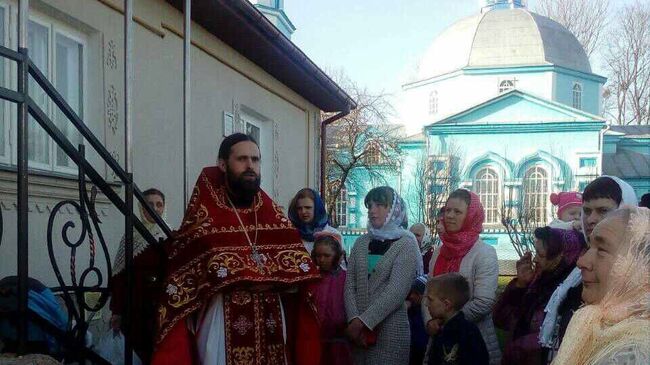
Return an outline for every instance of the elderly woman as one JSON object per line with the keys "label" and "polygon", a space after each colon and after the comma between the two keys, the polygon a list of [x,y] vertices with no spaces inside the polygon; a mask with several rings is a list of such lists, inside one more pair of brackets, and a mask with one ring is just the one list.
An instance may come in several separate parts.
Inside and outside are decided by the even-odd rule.
{"label": "elderly woman", "polygon": [[509,332],[511,336],[506,344],[502,363],[516,365],[532,365],[545,363],[541,346],[538,341],[539,329],[545,315],[544,308],[555,289],[568,275],[575,268],[576,262],[585,245],[581,233],[573,230],[565,230],[548,227],[542,227],[535,230],[535,255],[533,260],[529,251],[517,263],[517,277],[510,282],[496,304],[493,314],[495,325]]}
{"label": "elderly woman", "polygon": [[650,364],[650,210],[644,208],[624,207],[614,212],[595,226],[590,237],[590,248],[578,261],[583,280],[582,297],[586,305],[576,311],[572,318],[557,356],[552,364],[563,365]]}
{"label": "elderly woman", "polygon": [[409,358],[410,332],[405,300],[416,276],[421,258],[415,237],[402,227],[406,219],[407,212],[402,198],[390,187],[378,187],[369,191],[364,201],[368,211],[368,233],[358,238],[354,245],[349,259],[344,298],[347,317],[349,323],[346,332],[348,336],[354,343],[354,363],[358,365],[382,365],[407,363]]}
{"label": "elderly woman", "polygon": [[[490,364],[495,365],[500,363],[501,355],[491,313],[496,300],[496,291],[498,283],[498,263],[495,249],[481,241],[479,237],[485,217],[484,211],[478,195],[465,189],[458,189],[451,193],[445,205],[442,221],[444,228],[440,235],[442,244],[434,253],[430,263],[429,276],[435,276],[451,272],[458,272],[468,280],[470,287],[470,299],[465,305],[462,310],[466,318],[475,323],[481,332],[490,356]],[[427,310],[423,310],[423,315],[429,335],[434,335],[439,329],[438,323],[430,317]]]}
{"label": "elderly woman", "polygon": [[338,231],[329,225],[329,218],[322,200],[320,196],[315,190],[309,188],[305,188],[298,191],[290,203],[289,207],[288,216],[292,223],[298,230],[307,251],[311,254],[314,244],[314,234],[321,231],[329,232],[338,235],[338,239],[342,241],[342,237]]}

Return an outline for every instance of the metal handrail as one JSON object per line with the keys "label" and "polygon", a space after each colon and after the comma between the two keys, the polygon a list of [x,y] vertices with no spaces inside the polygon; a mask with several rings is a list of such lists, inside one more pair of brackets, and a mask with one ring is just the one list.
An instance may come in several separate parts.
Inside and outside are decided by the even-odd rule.
{"label": "metal handrail", "polygon": [[[102,246],[102,250],[108,264],[108,277],[111,275],[110,258],[98,224],[99,222],[86,190],[86,176],[126,218],[126,259],[127,291],[132,288],[133,272],[133,259],[132,254],[133,229],[140,233],[145,240],[154,245],[159,243],[133,212],[133,197],[138,200],[167,237],[171,237],[171,229],[144,199],[144,195],[132,180],[132,174],[122,168],[69,105],[62,96],[29,58],[26,48],[17,52],[8,48],[0,46],[0,57],[18,62],[18,91],[0,87],[0,99],[19,104],[19,133],[22,126],[22,139],[18,142],[19,160],[23,161],[18,170],[19,211],[23,224],[26,224],[26,205],[27,179],[29,172],[26,167],[26,127],[27,115],[31,116],[65,154],[79,167],[78,178],[79,183],[80,203],[76,209],[82,219],[82,236],[75,242],[70,242],[66,235],[66,229],[75,225],[70,220],[63,228],[63,240],[71,248],[72,276],[72,285],[66,285],[63,280],[52,254],[52,222],[59,209],[53,209],[48,226],[48,245],[50,252],[50,258],[62,291],[69,296],[65,300],[69,312],[77,323],[74,327],[68,326],[74,337],[88,330],[88,326],[84,318],[84,310],[96,311],[106,304],[108,292],[106,288],[99,288],[102,284],[101,274],[94,264],[95,246],[93,228]],[[45,92],[79,133],[99,155],[102,160],[115,172],[125,188],[126,195],[124,199],[113,190],[111,186],[86,158],[83,144],[77,149],[51,119],[29,95],[27,91],[27,80],[30,75]],[[27,238],[26,231],[18,235],[19,260],[18,265],[18,328],[19,352],[24,351],[26,343],[26,324],[30,315],[27,308]],[[91,244],[90,268],[84,269],[78,284],[74,270],[76,247],[86,240],[86,231]],[[97,291],[103,293],[99,304],[91,308],[85,301],[82,294],[89,291]],[[102,362],[100,358],[81,343],[67,342],[81,348],[79,352],[81,356],[96,362]],[[87,287],[84,283],[86,276],[91,273],[98,276],[98,283],[93,287]],[[127,335],[126,348],[126,361],[131,364],[130,340]],[[69,292],[77,295],[76,304],[70,299]],[[57,207],[68,204],[75,201],[62,201]],[[0,241],[2,238],[2,228],[0,228]]]}
{"label": "metal handrail", "polygon": [[[54,102],[85,139],[88,140],[92,147],[117,175],[124,184],[128,179],[127,173],[111,155],[105,147],[94,135],[72,108],[66,103],[64,99],[51,83],[33,63],[30,59],[29,62],[29,73]],[[134,182],[134,195],[167,236],[171,236],[171,230],[164,220],[146,203],[140,190]]]}

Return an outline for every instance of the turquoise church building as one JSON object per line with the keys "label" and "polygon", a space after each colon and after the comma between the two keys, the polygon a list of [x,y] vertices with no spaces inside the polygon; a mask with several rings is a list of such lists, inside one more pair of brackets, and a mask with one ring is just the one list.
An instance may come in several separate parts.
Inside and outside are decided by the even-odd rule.
{"label": "turquoise church building", "polygon": [[[513,263],[518,257],[501,222],[502,212],[508,207],[526,207],[542,226],[554,219],[554,210],[549,200],[550,192],[580,191],[593,179],[604,172],[625,175],[603,164],[618,159],[643,157],[650,162],[649,132],[636,131],[637,138],[626,138],[626,129],[608,128],[601,114],[601,94],[606,78],[593,73],[587,55],[575,36],[557,22],[530,11],[518,0],[503,1],[483,1],[477,14],[458,21],[442,32],[433,42],[420,62],[417,76],[402,87],[404,103],[400,109],[401,122],[414,133],[400,142],[402,152],[399,176],[385,176],[386,183],[396,188],[409,204],[409,223],[415,223],[438,208],[419,202],[422,189],[429,195],[460,187],[477,192],[487,213],[482,240],[495,246],[500,260]],[[348,247],[365,229],[367,222],[363,198],[373,183],[347,187],[337,206],[337,214],[346,216],[341,227]],[[649,172],[632,168],[633,184],[639,196],[650,191]],[[417,176],[424,163],[436,168],[428,170],[429,180],[424,185]],[[447,177],[454,175],[453,179],[441,179],[441,174]],[[454,186],[445,186],[451,180]]]}

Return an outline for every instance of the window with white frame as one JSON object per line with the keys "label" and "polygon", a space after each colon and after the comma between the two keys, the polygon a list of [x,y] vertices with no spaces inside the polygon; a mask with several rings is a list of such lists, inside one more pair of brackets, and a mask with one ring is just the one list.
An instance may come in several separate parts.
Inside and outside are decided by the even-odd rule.
{"label": "window with white frame", "polygon": [[336,216],[337,223],[341,226],[347,226],[348,222],[348,193],[347,188],[343,185],[338,196],[335,204]]}
{"label": "window with white frame", "polygon": [[498,174],[492,168],[486,167],[481,169],[476,173],[473,185],[474,185],[474,191],[479,197],[485,212],[485,223],[490,224],[494,224],[498,223],[500,182]]}
{"label": "window with white frame", "polygon": [[504,80],[500,81],[499,86],[499,93],[503,93],[515,88],[515,81],[513,80],[507,79],[509,80]]}
{"label": "window with white frame", "polygon": [[572,91],[572,104],[573,108],[577,109],[581,109],[582,107],[582,88],[581,84],[576,82],[573,86]]}
{"label": "window with white frame", "polygon": [[434,115],[438,113],[438,92],[434,90],[429,95],[429,113],[430,115]]}
{"label": "window with white frame", "polygon": [[524,175],[523,186],[523,202],[522,209],[524,209],[525,216],[529,217],[530,221],[539,224],[545,224],[548,220],[548,213],[549,177],[547,171],[539,165],[537,165],[528,169]]}
{"label": "window with white frame", "polygon": [[274,166],[272,160],[274,144],[272,134],[272,122],[266,117],[257,112],[251,108],[242,106],[240,116],[244,133],[254,138],[258,145],[262,160],[267,162],[262,164],[260,168],[262,179],[261,185],[264,190],[268,192],[273,190],[273,170]]}
{"label": "window with white frame", "polygon": [[[35,14],[27,24],[27,43],[30,58],[34,64],[47,78],[76,113],[83,119],[85,71],[85,36],[56,20]],[[36,121],[30,117],[28,135],[28,155],[30,167],[41,170],[73,173],[77,170],[75,165],[53,141]],[[82,142],[82,138],[73,125],[53,103],[42,88],[30,77],[28,83],[29,94],[34,101],[50,118],[74,146]],[[2,102],[0,108],[0,127],[5,132],[0,139],[0,161],[7,164],[16,164],[16,146],[8,137],[13,134],[8,130],[16,127],[16,121],[9,114],[7,102]],[[9,37],[7,33],[9,31],[15,35],[15,29],[6,27],[9,17],[8,8],[0,6],[0,41],[7,46]],[[0,67],[0,84],[9,88],[7,73],[10,69],[6,67],[6,62],[1,62]]]}

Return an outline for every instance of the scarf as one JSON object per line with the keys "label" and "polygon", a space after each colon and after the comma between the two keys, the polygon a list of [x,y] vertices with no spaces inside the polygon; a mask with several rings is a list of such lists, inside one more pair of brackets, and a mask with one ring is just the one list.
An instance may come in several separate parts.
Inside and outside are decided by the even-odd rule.
{"label": "scarf", "polygon": [[417,244],[415,237],[411,232],[403,228],[403,227],[407,221],[407,209],[404,200],[398,195],[396,191],[392,190],[393,198],[391,208],[383,225],[379,228],[374,228],[369,221],[367,225],[367,229],[372,239],[381,241],[398,239],[404,236],[410,237]]}
{"label": "scarf", "polygon": [[458,272],[461,262],[464,257],[479,239],[479,234],[482,232],[485,215],[484,210],[478,195],[468,190],[471,198],[464,221],[461,228],[458,232],[450,232],[445,225],[445,232],[441,233],[442,246],[434,267],[433,276],[451,272]]}
{"label": "scarf", "polygon": [[573,230],[551,229],[551,235],[546,245],[547,255],[551,258],[562,256],[557,266],[547,271],[539,272],[527,288],[523,298],[522,311],[523,315],[518,320],[514,335],[516,337],[529,333],[531,320],[536,312],[547,303],[557,286],[561,282],[567,277],[575,266],[578,259],[585,245],[581,234]]}
{"label": "scarf", "polygon": [[[158,224],[150,222],[145,217],[145,209],[140,203],[139,208],[139,212],[140,220],[148,231],[150,232],[154,239],[159,240],[166,237],[163,231]],[[124,245],[125,237],[122,237],[116,255],[113,267],[113,276],[117,275],[123,271],[125,266],[125,250]],[[149,245],[149,243],[135,228],[133,231],[133,256],[134,258],[141,254]],[[166,205],[161,217],[165,222],[167,213],[167,207]]]}
{"label": "scarf", "polygon": [[626,230],[626,234],[610,272],[605,295],[599,303],[588,305],[576,311],[569,325],[558,354],[553,363],[555,365],[583,365],[603,362],[614,363],[614,358],[624,352],[632,357],[633,363],[645,363],[650,357],[650,210],[646,208],[625,207],[631,212]]}
{"label": "scarf", "polygon": [[[570,289],[579,285],[582,281],[580,270],[576,267],[564,281],[560,284],[551,297],[545,308],[546,315],[540,329],[539,342],[543,347],[552,348],[555,341],[554,334],[558,321],[558,311],[560,306],[565,300]],[[631,206],[636,206],[637,202],[636,195],[633,188],[629,184],[617,177],[604,175],[602,177],[608,177],[615,181],[621,189],[622,193],[622,200],[620,206],[626,205]],[[583,210],[581,217],[582,233],[586,242],[588,242],[588,238],[585,233],[586,217]]]}
{"label": "scarf", "polygon": [[302,239],[308,242],[314,242],[314,233],[322,230],[328,223],[329,219],[323,202],[321,197],[315,190],[309,189],[312,193],[314,197],[314,216],[311,222],[307,223],[303,222],[299,217],[297,211],[294,209],[289,209],[288,216],[292,223],[298,230]]}

